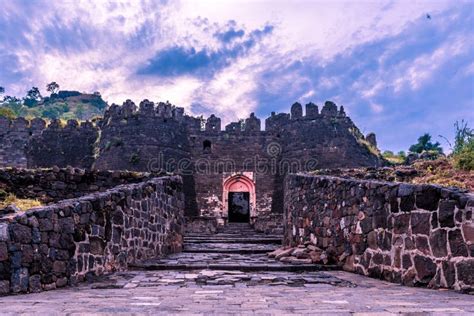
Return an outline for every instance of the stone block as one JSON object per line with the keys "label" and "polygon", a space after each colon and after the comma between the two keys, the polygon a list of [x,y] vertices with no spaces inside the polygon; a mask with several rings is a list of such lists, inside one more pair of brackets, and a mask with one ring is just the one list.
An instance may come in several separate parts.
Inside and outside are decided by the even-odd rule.
{"label": "stone block", "polygon": [[403,212],[409,212],[415,209],[415,198],[413,194],[412,195],[404,196],[403,195],[400,199],[400,211]]}
{"label": "stone block", "polygon": [[12,236],[13,241],[20,243],[27,244],[32,242],[32,234],[31,230],[28,226],[19,224],[18,223],[14,223],[10,225],[9,229]]}
{"label": "stone block", "polygon": [[465,242],[470,245],[474,245],[474,223],[471,222],[467,223],[467,222],[462,224],[462,229],[464,237]]}
{"label": "stone block", "polygon": [[411,267],[412,265],[412,260],[410,255],[408,254],[404,254],[402,257],[402,265],[403,269],[407,269]]}
{"label": "stone block", "polygon": [[4,261],[8,259],[9,255],[8,256],[8,251],[7,244],[4,242],[0,242],[0,261]]}
{"label": "stone block", "polygon": [[42,288],[41,280],[41,276],[39,275],[34,275],[29,278],[29,292],[32,293],[36,293],[41,292]]}
{"label": "stone block", "polygon": [[10,293],[10,282],[6,280],[0,280],[0,295],[6,295]]}
{"label": "stone block", "polygon": [[468,286],[472,289],[474,286],[474,259],[470,258],[456,263],[457,273],[457,277],[458,281],[463,283],[463,284]]}
{"label": "stone block", "polygon": [[440,197],[441,196],[440,189],[431,185],[423,185],[420,190],[417,190],[416,195],[416,207],[421,209],[433,211],[437,210]]}
{"label": "stone block", "polygon": [[447,256],[448,253],[447,248],[447,233],[445,230],[441,229],[436,229],[438,230],[433,231],[430,236],[429,238],[433,256],[438,257],[443,257]]}
{"label": "stone block", "polygon": [[430,213],[426,213],[412,212],[411,215],[411,221],[412,233],[415,234],[420,234],[429,235],[430,231],[430,219],[431,215]]}
{"label": "stone block", "polygon": [[394,217],[394,232],[395,234],[399,234],[408,233],[410,225],[410,214],[400,214]]}
{"label": "stone block", "polygon": [[455,230],[451,231],[448,232],[448,239],[451,251],[451,255],[454,256],[463,256],[467,257],[468,256],[467,245],[466,245],[462,236],[460,228]]}
{"label": "stone block", "polygon": [[428,284],[433,278],[436,274],[437,265],[433,262],[430,258],[418,255],[415,255],[414,260],[414,264],[417,274],[417,278],[416,276],[417,281],[423,284]]}
{"label": "stone block", "polygon": [[8,225],[7,223],[0,223],[0,242],[4,242],[9,241],[10,237],[9,238]]}
{"label": "stone block", "polygon": [[438,219],[441,227],[454,227],[454,214],[456,203],[455,201],[451,200],[443,200],[439,202]]}
{"label": "stone block", "polygon": [[20,269],[16,269],[12,272],[11,281],[11,288],[13,293],[27,292],[27,291],[29,287],[29,276],[28,269],[26,268],[18,268]]}
{"label": "stone block", "polygon": [[415,239],[416,248],[421,252],[426,255],[431,255],[430,247],[428,242],[428,238],[424,236],[417,236]]}

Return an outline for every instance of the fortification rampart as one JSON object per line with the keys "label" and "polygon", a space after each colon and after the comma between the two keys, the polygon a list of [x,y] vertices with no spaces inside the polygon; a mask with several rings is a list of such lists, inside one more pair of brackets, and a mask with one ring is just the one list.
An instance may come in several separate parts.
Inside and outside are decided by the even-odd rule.
{"label": "fortification rampart", "polygon": [[[290,114],[272,114],[266,121],[266,130],[262,131],[261,120],[252,113],[246,120],[231,123],[223,128],[221,119],[214,115],[204,119],[185,115],[183,108],[176,107],[167,102],[154,103],[144,99],[138,106],[128,99],[122,106],[114,104],[105,111],[103,119],[96,122],[96,127],[88,122],[80,123],[69,121],[63,128],[56,119],[47,126],[41,119],[30,122],[20,119],[15,124],[9,123],[8,135],[0,138],[0,143],[5,143],[0,154],[7,158],[2,161],[6,165],[35,167],[70,166],[98,170],[167,171],[182,174],[187,205],[186,209],[189,216],[215,216],[221,224],[227,220],[227,201],[224,183],[231,177],[244,174],[253,184],[255,191],[251,207],[252,218],[272,212],[281,213],[283,208],[283,178],[286,173],[323,168],[377,166],[382,162],[368,142],[345,113],[343,107],[338,108],[334,103],[327,101],[320,110],[312,103],[307,104],[305,115],[300,103],[293,104]],[[371,135],[371,143],[376,140]]]}
{"label": "fortification rampart", "polygon": [[474,195],[432,185],[414,185],[410,184],[360,180],[298,174],[287,176],[285,183],[284,222],[285,234],[285,245],[313,244],[326,252],[330,263],[340,264],[345,270],[410,286],[446,287],[466,291],[472,291],[474,284],[474,225],[473,221],[474,203]]}
{"label": "fortification rampart", "polygon": [[134,261],[155,257],[174,252],[181,251],[184,205],[181,179],[177,177],[164,177],[151,179],[137,184],[122,185],[100,193],[95,193],[75,199],[67,200],[48,206],[36,208],[10,218],[0,218],[0,294],[36,292],[72,285],[106,272],[125,270]]}
{"label": "fortification rampart", "polygon": [[0,189],[13,194],[18,198],[37,199],[43,203],[57,202],[61,200],[75,198],[95,192],[102,192],[113,187],[123,184],[136,183],[145,181],[154,177],[160,176],[160,174],[142,173],[123,171],[98,171],[75,168],[59,168],[56,167],[48,169],[22,169],[12,168],[0,169]]}

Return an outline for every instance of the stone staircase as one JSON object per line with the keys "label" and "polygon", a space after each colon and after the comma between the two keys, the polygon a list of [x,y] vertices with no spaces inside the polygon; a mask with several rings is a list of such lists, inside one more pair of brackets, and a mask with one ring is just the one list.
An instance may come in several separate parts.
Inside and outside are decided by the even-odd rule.
{"label": "stone staircase", "polygon": [[282,235],[268,235],[256,232],[249,224],[231,223],[219,229],[216,234],[210,234],[190,233],[184,236],[184,247],[183,252],[170,255],[164,258],[158,258],[142,261],[130,267],[135,269],[158,270],[196,270],[200,269],[217,270],[258,271],[286,271],[290,272],[305,271],[315,271],[332,269],[332,267],[313,264],[295,264],[280,262],[269,257],[265,254],[281,247]]}

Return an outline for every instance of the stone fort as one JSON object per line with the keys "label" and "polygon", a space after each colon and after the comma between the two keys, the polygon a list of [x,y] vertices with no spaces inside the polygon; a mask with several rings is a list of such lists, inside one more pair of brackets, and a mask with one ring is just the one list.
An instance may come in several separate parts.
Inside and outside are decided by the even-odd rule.
{"label": "stone fort", "polygon": [[[302,104],[294,103],[291,107],[291,113],[273,113],[265,121],[265,131],[261,126],[261,120],[252,113],[247,119],[221,127],[221,119],[213,115],[205,119],[184,115],[184,109],[167,103],[155,103],[145,100],[138,105],[127,99],[122,106],[112,105],[95,124],[71,120],[63,127],[57,119],[47,124],[43,119],[34,119],[30,122],[22,118],[11,121],[0,118],[0,165],[33,168],[58,166],[63,167],[70,166],[96,170],[167,171],[183,175],[186,198],[186,216],[214,217],[222,224],[228,221],[244,221],[253,223],[260,217],[273,213],[281,214],[283,209],[283,179],[287,172],[308,171],[324,168],[378,166],[382,163],[369,147],[376,148],[375,135],[370,134],[366,139],[341,107],[328,100],[320,110],[314,103],[306,103],[304,115]],[[247,209],[245,217],[233,214],[232,209]]]}
{"label": "stone fort", "polygon": [[[265,121],[265,129],[254,114],[242,121],[233,122],[222,128],[221,119],[213,115],[206,119],[185,115],[184,109],[167,103],[155,103],[145,100],[138,105],[127,99],[122,106],[112,104],[101,118],[88,122],[32,119],[0,119],[0,189],[21,198],[39,199],[44,205],[19,213],[0,210],[0,294],[37,292],[75,284],[105,273],[131,269],[195,271],[205,269],[251,271],[306,271],[337,269],[411,286],[445,287],[472,293],[474,281],[474,195],[463,190],[432,185],[381,181],[374,179],[334,176],[339,168],[378,167],[385,164],[378,153],[375,134],[363,135],[341,107],[329,101],[320,108],[311,102],[304,107],[298,103],[291,105],[291,113],[273,113]],[[231,281],[208,272],[196,277],[195,283],[216,284]]]}

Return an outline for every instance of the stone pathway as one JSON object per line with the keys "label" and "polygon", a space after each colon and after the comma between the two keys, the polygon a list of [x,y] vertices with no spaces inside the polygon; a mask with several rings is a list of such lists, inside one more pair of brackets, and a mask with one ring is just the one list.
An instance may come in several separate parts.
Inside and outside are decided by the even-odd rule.
{"label": "stone pathway", "polygon": [[[249,284],[245,282],[223,285],[204,285],[196,282],[197,277],[188,275],[170,271],[134,271],[113,275],[90,285],[83,284],[78,287],[34,294],[0,297],[0,314],[41,314],[45,315],[66,314],[72,315],[87,314],[121,314],[186,315],[247,315],[251,314],[266,315],[393,315],[401,313],[412,315],[434,314],[439,315],[447,315],[474,314],[473,296],[457,293],[453,291],[444,291],[405,287],[340,271],[320,272],[336,282],[335,284],[320,282],[294,285],[273,283],[273,286],[266,283]],[[318,277],[316,272],[303,272],[297,277]],[[272,273],[260,273],[262,281],[267,276],[277,276]],[[206,275],[209,270],[192,272],[193,274]],[[295,273],[286,273],[289,279],[294,278]],[[219,273],[211,277],[223,276]],[[184,281],[178,277],[184,276]]]}
{"label": "stone pathway", "polygon": [[304,263],[295,263],[281,262],[268,257],[266,253],[270,252],[281,246],[282,236],[276,235],[267,235],[255,232],[248,224],[231,224],[226,226],[217,233],[212,235],[206,234],[187,234],[184,239],[184,251],[181,253],[173,254],[164,258],[159,258],[143,261],[133,266],[134,269],[159,270],[191,270],[202,269],[252,271],[315,271],[336,269],[334,266],[326,266]]}
{"label": "stone pathway", "polygon": [[320,267],[313,265],[281,263],[269,258],[263,253],[278,248],[280,237],[257,234],[247,226],[237,225],[227,227],[216,235],[193,234],[185,237],[185,252],[164,258],[146,261],[136,266],[136,270],[106,275],[90,284],[82,284],[77,287],[26,295],[0,297],[0,314],[43,314],[48,315],[61,314],[103,314],[204,315],[245,315],[249,314],[270,315],[336,314],[341,315],[359,314],[363,315],[420,314],[474,314],[474,297],[447,290],[434,290],[406,287],[341,271],[319,271]]}

